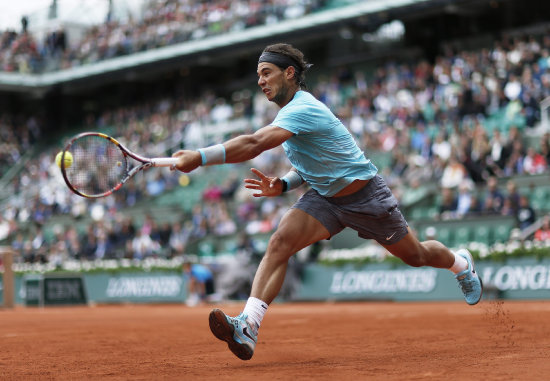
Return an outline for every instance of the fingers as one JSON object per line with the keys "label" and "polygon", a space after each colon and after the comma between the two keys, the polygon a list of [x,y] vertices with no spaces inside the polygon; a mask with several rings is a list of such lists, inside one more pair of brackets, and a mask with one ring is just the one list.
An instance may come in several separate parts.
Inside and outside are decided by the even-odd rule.
{"label": "fingers", "polygon": [[184,155],[184,151],[182,150],[180,150],[172,154],[172,157],[177,158],[179,158],[179,160],[177,164],[174,164],[170,166],[170,170],[173,171],[178,169],[177,167],[178,165],[182,165],[184,162],[183,158],[181,157]]}
{"label": "fingers", "polygon": [[256,190],[260,190],[261,188],[261,186],[257,185],[247,185],[249,184],[245,185],[245,188],[250,189]]}
{"label": "fingers", "polygon": [[172,157],[177,158],[178,162],[173,166],[171,166],[171,169],[176,170],[176,169],[182,172],[188,173],[194,170],[201,165],[201,158],[200,153],[196,151],[186,150],[179,150],[172,155]]}
{"label": "fingers", "polygon": [[254,168],[251,168],[251,172],[252,172],[261,179],[264,180],[268,178],[260,171]]}
{"label": "fingers", "polygon": [[271,197],[280,194],[280,190],[277,189],[277,182],[281,180],[277,177],[270,177],[263,174],[262,172],[255,168],[251,168],[251,172],[255,174],[259,179],[244,179],[245,184],[245,188],[261,192],[252,194],[252,196],[257,197]]}
{"label": "fingers", "polygon": [[261,183],[262,182],[256,179],[244,179],[244,182],[248,184],[251,184],[260,185]]}

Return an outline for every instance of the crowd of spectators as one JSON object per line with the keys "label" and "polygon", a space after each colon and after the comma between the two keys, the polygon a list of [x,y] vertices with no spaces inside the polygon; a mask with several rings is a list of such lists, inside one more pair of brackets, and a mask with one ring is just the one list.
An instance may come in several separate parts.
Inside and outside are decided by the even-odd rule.
{"label": "crowd of spectators", "polygon": [[[471,51],[449,48],[432,65],[423,59],[406,62],[381,64],[373,75],[361,70],[340,69],[320,77],[310,90],[334,111],[354,135],[368,156],[390,155],[389,164],[379,168],[399,200],[403,200],[407,193],[426,184],[436,183],[441,191],[440,218],[461,218],[472,213],[496,213],[517,216],[519,228],[531,225],[536,217],[527,197],[519,193],[511,180],[505,189],[500,189],[498,179],[527,174],[547,173],[550,162],[550,134],[541,134],[535,144],[527,140],[525,132],[535,128],[540,118],[536,105],[550,94],[550,72],[549,65],[550,35],[505,37],[492,47]],[[13,196],[0,222],[6,229],[13,245],[24,253],[23,258],[28,261],[61,259],[75,256],[88,259],[120,256],[141,258],[152,255],[180,255],[190,242],[210,235],[223,236],[242,231],[252,234],[273,231],[286,208],[298,195],[294,193],[280,198],[256,200],[240,185],[241,178],[231,176],[224,183],[214,182],[204,189],[202,202],[181,216],[181,223],[157,227],[153,218],[148,218],[142,226],[135,226],[124,216],[124,208],[131,207],[142,199],[159,195],[180,186],[176,175],[167,170],[148,171],[125,186],[111,197],[89,202],[67,191],[53,162],[57,146],[41,155],[24,168],[14,184]],[[93,129],[117,126],[110,131],[128,146],[152,156],[162,156],[182,147],[194,148],[221,141],[222,137],[203,133],[213,126],[237,125],[235,131],[225,131],[226,135],[251,131],[271,122],[277,110],[261,93],[242,90],[234,93],[231,99],[222,99],[211,93],[196,99],[162,99],[108,111],[85,121]],[[76,218],[90,215],[94,221],[85,233],[59,226],[58,236],[48,243],[41,228],[53,214],[68,214]],[[275,176],[288,170],[288,163],[282,150],[277,148],[257,157],[251,165]],[[25,238],[17,226],[33,221],[38,230]],[[30,121],[21,124],[29,136],[40,136]],[[495,126],[489,121],[502,111],[507,117]],[[15,140],[15,151],[22,149],[21,135]],[[208,176],[208,168],[201,168],[200,176]],[[518,125],[504,123],[511,120],[518,121]]]}
{"label": "crowd of spectators", "polygon": [[219,0],[211,1],[189,0],[149,0],[140,18],[132,18],[123,22],[108,16],[105,22],[90,28],[76,41],[70,44],[66,31],[61,27],[47,34],[43,41],[39,41],[24,27],[20,33],[13,30],[7,30],[0,34],[0,70],[9,72],[32,73],[71,68],[100,61],[107,59],[216,35],[243,30],[254,26],[274,24],[286,19],[295,19],[324,8],[325,0],[272,0],[268,1],[246,0]]}
{"label": "crowd of spectators", "polygon": [[21,115],[14,116],[3,114],[0,117],[0,178],[5,175],[8,170],[27,152],[36,144],[40,137],[41,129],[38,121],[35,117],[28,118]]}

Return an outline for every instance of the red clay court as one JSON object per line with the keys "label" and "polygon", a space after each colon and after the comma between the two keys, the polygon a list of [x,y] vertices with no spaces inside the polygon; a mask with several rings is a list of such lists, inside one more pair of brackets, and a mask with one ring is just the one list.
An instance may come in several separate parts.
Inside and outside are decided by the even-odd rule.
{"label": "red clay court", "polygon": [[[234,380],[440,380],[449,378],[491,380],[546,380],[550,371],[550,302],[485,301],[473,307],[460,302],[422,303],[384,303],[380,302],[273,304],[263,322],[255,355],[250,361],[241,361],[228,351],[226,344],[212,337],[208,325],[208,316],[211,306],[192,308],[181,305],[117,305],[90,307],[75,307],[19,308],[0,311],[0,338],[2,345],[0,360],[0,379],[9,380]],[[239,314],[242,304],[218,305],[228,314]]]}

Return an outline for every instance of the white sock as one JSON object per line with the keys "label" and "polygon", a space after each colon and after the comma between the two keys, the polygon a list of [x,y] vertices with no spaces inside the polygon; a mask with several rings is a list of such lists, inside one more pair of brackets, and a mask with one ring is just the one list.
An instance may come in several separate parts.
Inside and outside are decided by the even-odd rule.
{"label": "white sock", "polygon": [[253,297],[249,297],[243,311],[247,316],[250,322],[254,323],[256,325],[256,329],[258,329],[268,308],[268,304],[257,298]]}
{"label": "white sock", "polygon": [[453,265],[448,269],[451,271],[455,274],[457,274],[467,269],[468,268],[468,264],[467,260],[463,257],[454,252],[451,252],[454,254],[455,260]]}

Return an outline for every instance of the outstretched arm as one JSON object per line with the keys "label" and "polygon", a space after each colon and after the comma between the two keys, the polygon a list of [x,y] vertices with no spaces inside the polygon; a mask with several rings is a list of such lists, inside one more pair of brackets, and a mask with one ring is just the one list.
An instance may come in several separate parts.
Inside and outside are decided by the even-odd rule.
{"label": "outstretched arm", "polygon": [[[225,163],[237,163],[246,161],[252,159],[265,151],[273,148],[281,144],[293,135],[290,131],[274,126],[267,126],[260,129],[253,134],[241,135],[222,143],[225,150]],[[180,159],[176,167],[179,171],[190,172],[202,164],[202,158],[199,151],[185,150],[180,150],[172,155]]]}

